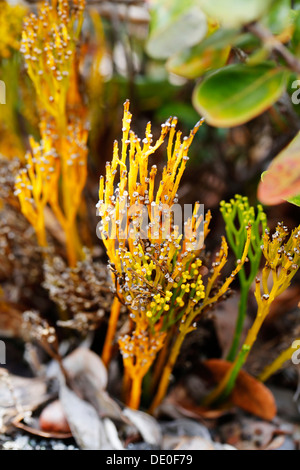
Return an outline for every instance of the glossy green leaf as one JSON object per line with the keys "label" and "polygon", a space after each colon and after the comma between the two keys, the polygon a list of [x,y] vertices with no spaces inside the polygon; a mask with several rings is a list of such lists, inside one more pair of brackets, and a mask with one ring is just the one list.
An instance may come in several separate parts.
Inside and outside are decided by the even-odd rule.
{"label": "glossy green leaf", "polygon": [[263,173],[261,181],[258,188],[258,197],[262,204],[271,205],[279,204],[286,200],[300,206],[300,131],[287,147],[285,147],[271,163],[267,171]]}
{"label": "glossy green leaf", "polygon": [[207,32],[207,21],[206,16],[201,9],[198,0],[152,0],[150,3],[150,11],[151,17],[149,38],[146,47],[148,54],[153,57],[159,59],[165,59],[182,50],[187,47],[193,46],[202,40],[205,36]]}
{"label": "glossy green leaf", "polygon": [[266,27],[270,29],[273,34],[279,34],[288,26],[290,22],[291,0],[274,0],[263,22]]}
{"label": "glossy green leaf", "polygon": [[242,64],[232,65],[227,66],[212,73],[201,82],[195,89],[193,95],[193,103],[200,115],[204,116],[208,123],[217,127],[230,127],[242,124],[256,117],[267,109],[280,97],[284,90],[286,72],[281,68],[277,68],[269,63],[264,63],[253,67]]}
{"label": "glossy green leaf", "polygon": [[267,12],[273,0],[204,0],[200,0],[201,6],[204,12],[208,15],[220,21],[222,25],[230,27],[242,26],[243,25],[249,23],[258,19]]}
{"label": "glossy green leaf", "polygon": [[167,63],[167,68],[169,71],[181,76],[192,79],[202,76],[207,71],[213,69],[222,67],[227,61],[231,48],[231,44],[233,44],[239,33],[235,30],[219,30],[214,33],[205,39],[199,44],[191,48],[188,48],[170,58]]}

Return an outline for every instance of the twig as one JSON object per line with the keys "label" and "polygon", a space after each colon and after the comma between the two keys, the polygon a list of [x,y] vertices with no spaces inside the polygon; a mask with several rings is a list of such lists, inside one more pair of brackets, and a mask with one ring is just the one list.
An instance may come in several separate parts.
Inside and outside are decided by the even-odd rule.
{"label": "twig", "polygon": [[280,41],[275,38],[271,32],[260,23],[252,23],[248,25],[247,24],[246,29],[260,39],[268,48],[272,50],[283,58],[288,66],[293,71],[300,74],[300,62]]}

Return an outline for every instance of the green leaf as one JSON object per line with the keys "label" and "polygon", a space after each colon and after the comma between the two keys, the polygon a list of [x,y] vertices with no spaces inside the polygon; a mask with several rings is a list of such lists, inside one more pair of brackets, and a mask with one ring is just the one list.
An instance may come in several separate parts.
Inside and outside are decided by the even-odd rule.
{"label": "green leaf", "polygon": [[274,158],[266,172],[263,173],[261,182],[258,187],[258,198],[263,204],[270,205],[280,204],[285,200],[300,206],[300,131],[296,136],[287,147],[286,147]]}
{"label": "green leaf", "polygon": [[[157,122],[161,122],[165,121],[170,116],[177,116],[179,121],[183,125],[188,129],[192,128],[195,122],[199,119],[198,114],[190,103],[185,103],[175,100],[165,104],[158,108],[155,114],[155,119],[156,117]],[[202,126],[199,131],[200,135],[204,128],[205,130],[205,126]]]}
{"label": "green leaf", "polygon": [[286,73],[283,68],[275,67],[269,63],[264,63],[253,67],[242,64],[230,65],[212,73],[199,84],[195,89],[193,95],[193,103],[198,112],[203,115],[209,124],[220,127],[233,127],[244,123],[259,115],[271,106],[280,97],[284,90]]}
{"label": "green leaf", "polygon": [[244,52],[249,53],[253,52],[256,48],[261,46],[261,42],[257,37],[250,33],[242,33],[237,39],[235,42],[235,47],[239,48],[244,50]]}
{"label": "green leaf", "polygon": [[271,0],[200,0],[200,3],[204,12],[208,15],[220,21],[222,25],[229,27],[238,27],[256,20],[265,14],[273,1]]}
{"label": "green leaf", "polygon": [[270,8],[266,17],[263,21],[263,24],[269,29],[270,29],[273,34],[279,34],[289,25],[290,19],[291,4],[291,0],[273,0],[273,3]]}
{"label": "green leaf", "polygon": [[265,46],[264,46],[256,49],[252,54],[248,56],[247,60],[247,64],[248,66],[250,65],[252,66],[263,63],[264,62],[268,59],[270,52],[269,47]]}
{"label": "green leaf", "polygon": [[299,207],[300,207],[300,193],[299,195],[292,198],[289,198],[288,201],[289,202]]}
{"label": "green leaf", "polygon": [[193,79],[199,77],[209,70],[222,67],[227,61],[231,48],[238,35],[238,30],[222,30],[220,29],[206,38],[199,44],[191,48],[188,48],[170,58],[167,63],[167,69],[171,72],[189,79]]}
{"label": "green leaf", "polygon": [[298,10],[294,12],[293,17],[293,21],[294,29],[291,41],[292,48],[292,52],[298,57],[300,56],[300,10],[299,12]]}
{"label": "green leaf", "polygon": [[199,0],[152,0],[150,4],[151,6],[150,11],[151,17],[149,38],[146,47],[148,54],[154,58],[159,59],[165,59],[182,50],[187,47],[193,46],[202,40],[205,36],[207,32],[207,22],[206,17],[199,5]]}

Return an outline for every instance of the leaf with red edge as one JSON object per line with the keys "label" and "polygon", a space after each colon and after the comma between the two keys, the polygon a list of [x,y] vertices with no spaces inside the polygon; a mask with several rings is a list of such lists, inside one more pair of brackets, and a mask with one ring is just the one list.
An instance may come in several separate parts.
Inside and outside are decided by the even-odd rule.
{"label": "leaf with red edge", "polygon": [[[235,387],[230,397],[231,402],[235,405],[246,411],[266,420],[271,420],[276,416],[277,410],[275,400],[271,392],[267,387],[244,371],[240,371],[236,383]],[[215,383],[220,383],[228,371],[232,367],[232,363],[219,359],[211,359],[204,362],[204,366],[209,370]]]}
{"label": "leaf with red edge", "polygon": [[285,147],[271,163],[267,171],[263,173],[261,181],[258,188],[258,198],[263,204],[270,205],[274,205],[279,204],[287,200],[299,206],[300,204],[300,131],[287,147]]}

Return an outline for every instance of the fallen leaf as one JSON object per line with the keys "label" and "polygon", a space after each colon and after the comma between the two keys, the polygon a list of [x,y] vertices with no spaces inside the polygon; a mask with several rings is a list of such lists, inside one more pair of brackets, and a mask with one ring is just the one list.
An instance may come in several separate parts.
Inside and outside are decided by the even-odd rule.
{"label": "fallen leaf", "polygon": [[180,384],[173,388],[164,401],[160,407],[160,409],[165,411],[165,406],[167,405],[172,416],[172,409],[170,409],[170,406],[176,410],[177,414],[176,416],[174,415],[171,417],[178,417],[178,412],[183,416],[196,419],[202,418],[207,419],[216,419],[228,413],[231,410],[225,409],[212,409],[197,405],[194,402],[188,394],[188,393],[184,386]]}
{"label": "fallen leaf", "polygon": [[272,441],[264,450],[279,450],[280,447],[284,446],[284,445],[286,438],[285,436],[279,435],[281,436],[276,436]]}
{"label": "fallen leaf", "polygon": [[128,423],[128,421],[125,417],[121,408],[115,400],[113,400],[105,390],[97,390],[94,396],[90,396],[90,400],[98,412],[101,417],[108,417],[116,420],[121,421]]}
{"label": "fallen leaf", "polygon": [[111,446],[108,445],[104,427],[98,416],[96,410],[88,403],[80,398],[65,385],[62,385],[60,391],[60,398],[62,406],[71,430],[73,436],[80,449],[85,450],[110,450]]}
{"label": "fallen leaf", "polygon": [[[230,401],[235,405],[246,411],[266,420],[271,420],[276,416],[277,410],[275,400],[271,392],[267,387],[244,371],[240,371],[236,383],[235,387],[230,397]],[[204,366],[209,370],[215,383],[219,383],[224,377],[228,371],[232,367],[232,363],[219,359],[211,359],[204,362]]]}
{"label": "fallen leaf", "polygon": [[212,439],[206,426],[194,420],[190,419],[183,418],[181,419],[177,419],[167,422],[161,424],[162,433],[165,435],[170,435],[179,437],[185,435],[183,436],[196,437],[200,437],[208,441]]}
{"label": "fallen leaf", "polygon": [[33,435],[48,439],[68,439],[72,437],[72,432],[58,432],[52,431],[47,432],[40,429],[39,423],[39,419],[30,418],[30,425],[25,423],[24,418],[26,418],[22,413],[14,419],[12,423],[15,427]]}
{"label": "fallen leaf", "polygon": [[26,378],[9,374],[6,369],[0,367],[0,408],[10,408],[15,411],[17,406],[21,407],[25,411],[31,411],[50,397],[47,391],[47,385],[46,381],[40,378]]}
{"label": "fallen leaf", "polygon": [[186,439],[194,438],[200,438],[207,442],[211,442],[212,440],[210,434],[208,430],[204,425],[197,422],[193,420],[184,418],[179,418],[181,419],[176,419],[162,423],[161,424],[161,429],[163,434],[162,447],[165,450],[173,450],[178,445],[182,442],[183,435]]}
{"label": "fallen leaf", "polygon": [[108,439],[113,449],[118,450],[124,450],[124,447],[118,435],[117,429],[114,423],[109,418],[105,418],[103,421],[104,428]]}
{"label": "fallen leaf", "polygon": [[81,395],[85,400],[91,403],[101,417],[107,417],[123,421],[125,420],[120,407],[108,394],[105,390],[107,385],[107,370],[99,356],[93,352],[86,348],[78,348],[64,359],[63,363],[70,377],[72,385]]}
{"label": "fallen leaf", "polygon": [[80,378],[80,380],[85,382],[87,386],[91,386],[96,389],[106,389],[107,385],[107,370],[99,356],[90,350],[86,348],[79,347],[65,358],[63,362],[65,368],[70,376],[70,378],[75,380]]}
{"label": "fallen leaf", "polygon": [[215,450],[230,450],[228,451],[234,450],[238,450],[237,448],[233,446],[228,444],[214,443]]}
{"label": "fallen leaf", "polygon": [[162,435],[161,430],[156,420],[151,416],[141,411],[135,410],[128,408],[123,409],[123,413],[131,422],[138,430],[145,442],[154,445],[159,446],[161,445]]}
{"label": "fallen leaf", "polygon": [[39,418],[40,430],[48,432],[56,432],[71,433],[70,428],[68,423],[62,406],[60,400],[55,400],[55,401],[47,405],[42,411]]}
{"label": "fallen leaf", "polygon": [[182,450],[186,451],[195,450],[215,450],[215,449],[212,442],[200,437],[190,437],[184,436],[180,441],[176,447],[175,446],[174,450]]}

